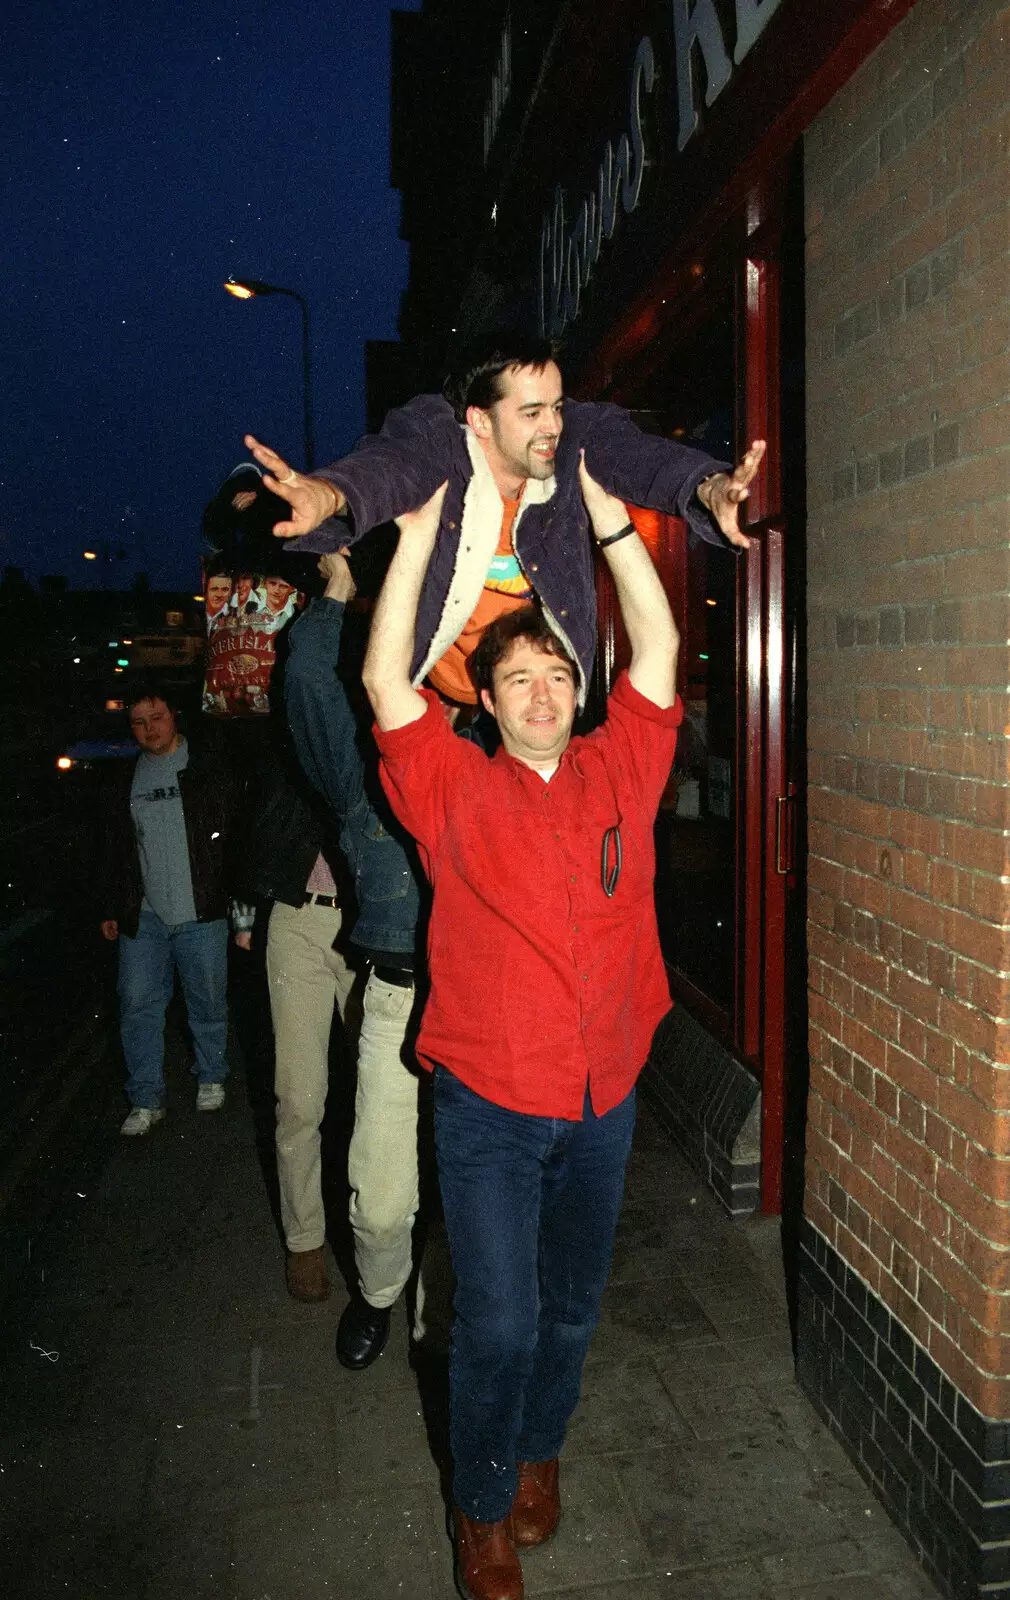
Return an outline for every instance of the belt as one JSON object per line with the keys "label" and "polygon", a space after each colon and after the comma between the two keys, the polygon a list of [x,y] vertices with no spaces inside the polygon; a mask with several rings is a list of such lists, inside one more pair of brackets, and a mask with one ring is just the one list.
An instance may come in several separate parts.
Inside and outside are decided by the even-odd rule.
{"label": "belt", "polygon": [[303,904],[308,904],[313,903],[328,908],[339,909],[339,901],[337,896],[318,893],[305,892]]}
{"label": "belt", "polygon": [[395,966],[372,963],[371,969],[374,975],[381,981],[387,984],[402,987],[413,987],[415,981],[413,972]]}

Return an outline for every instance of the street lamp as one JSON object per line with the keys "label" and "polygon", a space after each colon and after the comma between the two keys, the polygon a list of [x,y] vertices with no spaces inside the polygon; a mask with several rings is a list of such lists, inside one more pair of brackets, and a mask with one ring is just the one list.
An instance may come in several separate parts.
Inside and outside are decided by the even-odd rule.
{"label": "street lamp", "polygon": [[314,463],[309,321],[308,304],[303,296],[287,288],[253,279],[241,280],[230,279],[224,283],[225,290],[236,299],[246,300],[267,295],[279,294],[295,299],[300,307],[302,320],[304,458],[304,470],[311,471]]}

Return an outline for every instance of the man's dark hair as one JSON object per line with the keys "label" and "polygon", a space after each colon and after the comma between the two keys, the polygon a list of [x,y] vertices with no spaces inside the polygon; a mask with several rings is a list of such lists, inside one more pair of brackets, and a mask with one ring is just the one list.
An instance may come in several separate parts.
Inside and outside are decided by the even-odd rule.
{"label": "man's dark hair", "polygon": [[456,359],[443,385],[443,395],[453,408],[457,421],[465,423],[467,407],[474,406],[487,410],[502,398],[501,377],[506,372],[527,367],[540,371],[556,358],[557,348],[551,340],[512,330],[500,330],[481,336],[465,348]]}
{"label": "man's dark hair", "polygon": [[125,711],[130,715],[137,704],[149,700],[162,700],[176,719],[180,719],[183,709],[175,686],[165,682],[158,676],[145,674],[132,683],[124,698]]}
{"label": "man's dark hair", "polygon": [[516,643],[524,640],[543,652],[555,656],[569,667],[574,683],[578,685],[579,677],[576,665],[561,641],[549,626],[539,608],[529,604],[500,616],[489,625],[469,660],[469,671],[478,693],[483,690],[494,696],[494,672],[497,665],[509,654]]}

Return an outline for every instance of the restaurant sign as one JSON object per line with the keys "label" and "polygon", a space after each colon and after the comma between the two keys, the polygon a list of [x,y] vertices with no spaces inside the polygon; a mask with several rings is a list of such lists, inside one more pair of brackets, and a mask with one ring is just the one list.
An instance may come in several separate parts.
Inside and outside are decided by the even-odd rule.
{"label": "restaurant sign", "polygon": [[[558,185],[541,229],[539,272],[539,313],[541,334],[557,338],[579,314],[581,296],[606,241],[612,238],[621,209],[630,215],[639,205],[647,160],[642,99],[653,92],[656,74],[655,52],[651,38],[644,36],[637,46],[631,73],[628,127],[615,144],[607,140],[599,163],[595,185],[570,212],[562,186]],[[675,64],[678,152],[682,152],[698,130],[699,116],[695,98],[694,59],[699,54],[706,82],[705,103],[709,108],[722,93],[780,5],[782,0],[735,0],[735,36],[732,58],[714,0],[670,0]]]}

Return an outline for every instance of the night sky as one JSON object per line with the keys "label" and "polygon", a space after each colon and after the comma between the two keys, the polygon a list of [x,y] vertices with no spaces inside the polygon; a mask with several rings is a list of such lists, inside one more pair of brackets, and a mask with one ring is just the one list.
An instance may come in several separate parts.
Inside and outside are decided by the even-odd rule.
{"label": "night sky", "polygon": [[[198,578],[200,512],[222,479],[244,456],[242,434],[250,430],[302,465],[301,322],[296,302],[281,297],[235,302],[220,287],[227,276],[260,278],[304,293],[312,310],[316,464],[343,454],[363,427],[363,341],[393,337],[409,252],[397,236],[400,197],[388,185],[389,12],[388,0],[176,0],[160,9],[143,0],[8,0],[2,40],[0,158],[0,375],[5,400],[0,512],[0,565],[21,565],[31,578],[63,572],[74,586],[124,587],[143,569],[155,588],[191,588]],[[81,553],[103,543],[128,554],[102,571]],[[397,0],[397,9],[420,10],[420,0]]]}

